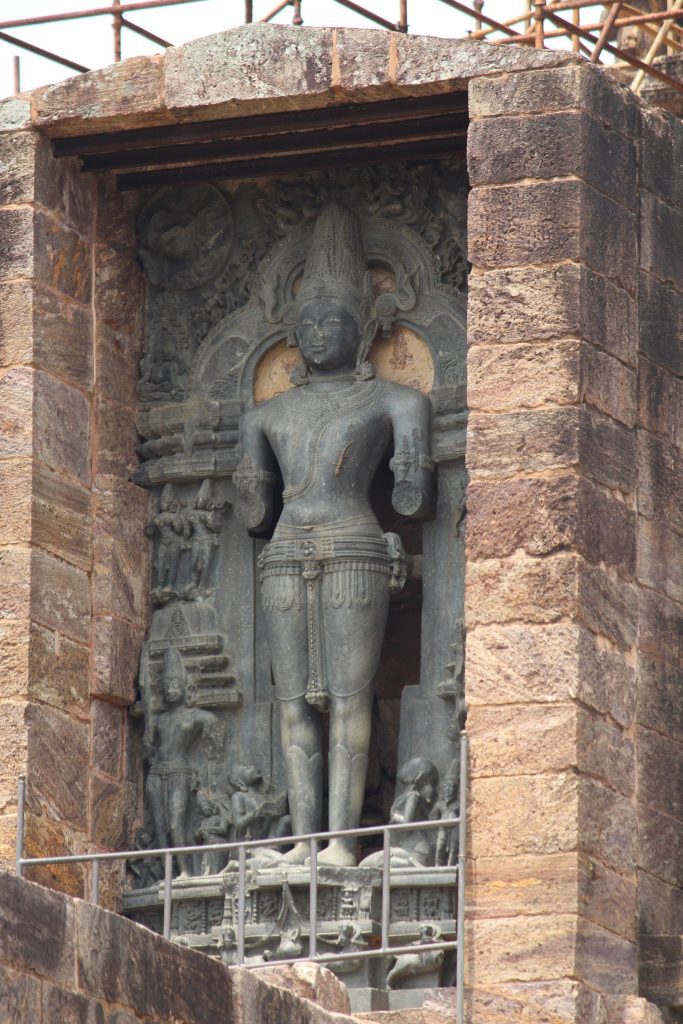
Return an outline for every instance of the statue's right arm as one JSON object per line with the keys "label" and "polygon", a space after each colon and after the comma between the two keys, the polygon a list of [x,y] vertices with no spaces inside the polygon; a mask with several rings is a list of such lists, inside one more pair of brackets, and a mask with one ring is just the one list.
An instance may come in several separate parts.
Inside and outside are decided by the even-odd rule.
{"label": "statue's right arm", "polygon": [[272,524],[274,488],[278,481],[275,462],[264,428],[260,409],[251,409],[242,416],[240,424],[240,440],[241,460],[233,475],[233,482],[237,490],[237,496],[234,507],[236,516],[249,531],[257,534],[266,532]]}

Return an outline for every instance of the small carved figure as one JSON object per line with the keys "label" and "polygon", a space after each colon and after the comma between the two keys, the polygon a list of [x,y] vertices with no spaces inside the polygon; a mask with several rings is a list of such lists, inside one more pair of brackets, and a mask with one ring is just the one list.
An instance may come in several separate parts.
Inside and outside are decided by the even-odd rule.
{"label": "small carved figure", "polygon": [[[135,878],[134,887],[138,889],[154,885],[163,877],[163,864],[160,857],[145,857],[129,860],[128,865]],[[155,847],[153,831],[144,826],[135,831],[134,848],[141,851],[151,849]]]}
{"label": "small carved figure", "polygon": [[[398,956],[387,975],[387,985],[391,990],[401,979],[435,971],[440,968],[444,958],[444,950],[421,950],[414,953],[405,953]],[[413,945],[423,945],[431,942],[436,943],[441,940],[441,931],[436,925],[422,924],[419,930],[419,938]]]}
{"label": "small carved figure", "polygon": [[[338,934],[333,940],[321,939],[324,944],[331,946],[340,953],[347,954],[356,952],[367,947],[367,942],[363,939],[361,930],[356,923],[348,921],[340,923]],[[361,963],[359,959],[350,958],[337,961],[328,961],[326,966],[337,974],[351,973],[358,969]]]}
{"label": "small carved figure", "polygon": [[[399,781],[408,787],[402,794],[395,799],[390,812],[390,823],[424,822],[431,818],[437,800],[439,776],[437,768],[429,761],[420,757],[414,757],[404,764],[398,772]],[[434,844],[431,831],[417,829],[415,830],[396,833],[391,846],[391,867],[422,867],[432,865],[435,857]],[[374,866],[382,863],[382,851],[370,855],[363,860],[363,866]]]}
{"label": "small carved figure", "polygon": [[232,818],[234,823],[236,840],[256,840],[271,837],[286,836],[289,832],[289,818],[285,814],[286,800],[284,796],[278,798],[265,787],[262,774],[253,765],[237,765],[230,774],[230,781],[234,790],[231,801]]}
{"label": "small carved figure", "polygon": [[[201,821],[194,838],[198,842],[202,842],[210,845],[228,841],[228,837],[232,826],[232,820],[229,795],[211,796],[205,789],[201,788],[196,793],[196,802]],[[201,855],[201,869],[203,875],[217,874],[221,871],[225,864],[228,855],[224,852],[209,849]]]}
{"label": "small carved figure", "polygon": [[160,508],[146,529],[147,535],[156,537],[156,548],[154,560],[154,587],[157,592],[173,591],[175,587],[184,543],[185,523],[171,484],[167,484],[162,491],[160,499]]}
{"label": "small carved figure", "polygon": [[[459,816],[459,789],[460,775],[458,759],[454,759],[448,771],[443,780],[441,795],[436,807],[436,811],[440,819],[450,819]],[[454,866],[457,862],[459,843],[458,830],[454,827],[448,828],[439,828],[437,833],[435,862],[437,866]]]}
{"label": "small carved figure", "polygon": [[224,505],[216,505],[212,499],[212,483],[210,479],[205,479],[198,491],[192,509],[186,518],[190,552],[191,592],[205,595],[209,593],[206,588],[207,581],[215,553],[220,541],[220,535],[223,523],[222,509]]}
{"label": "small carved figure", "polygon": [[[412,519],[429,514],[433,462],[430,456],[431,408],[428,398],[411,388],[376,378],[366,356],[378,325],[359,220],[340,206],[332,203],[318,217],[295,306],[294,335],[306,368],[295,380],[298,385],[245,412],[241,421],[242,464],[233,477],[238,493],[234,511],[255,534],[271,529],[279,471],[284,481],[283,510],[272,538],[260,557],[262,601],[280,715],[289,804],[295,833],[319,832],[322,822],[323,734],[321,713],[329,709],[329,828],[333,831],[357,828],[361,815],[367,770],[373,697],[372,682],[379,663],[391,590],[401,586],[399,538],[384,535],[369,501],[369,488],[389,447],[402,451],[402,438],[410,438],[406,460],[399,456],[392,499],[395,510]],[[320,862],[343,866],[355,865],[354,841],[335,839],[320,853]],[[305,863],[310,850],[303,842],[285,855],[289,862]]]}
{"label": "small carved figure", "polygon": [[[202,739],[211,742],[219,721],[213,713],[186,705],[187,678],[181,655],[175,648],[169,648],[165,653],[161,690],[165,708],[146,723],[145,744],[150,763],[145,792],[147,806],[154,825],[156,843],[160,847],[193,845],[192,815],[195,780],[191,757],[194,748]],[[192,873],[192,856],[178,853],[177,858],[181,878]]]}

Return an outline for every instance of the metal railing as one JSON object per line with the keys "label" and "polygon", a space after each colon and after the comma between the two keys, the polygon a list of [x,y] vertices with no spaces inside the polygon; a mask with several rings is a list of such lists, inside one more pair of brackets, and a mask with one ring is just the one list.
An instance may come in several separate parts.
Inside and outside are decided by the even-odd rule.
{"label": "metal railing", "polygon": [[[379,957],[393,957],[427,951],[456,950],[456,1024],[464,1024],[464,936],[467,821],[467,786],[468,734],[462,732],[460,749],[460,814],[456,817],[343,830],[310,833],[280,838],[126,851],[38,857],[25,857],[24,852],[24,831],[26,800],[26,778],[19,777],[16,848],[16,873],[21,878],[25,868],[33,866],[82,863],[91,865],[90,902],[97,905],[99,900],[100,865],[109,862],[164,858],[164,877],[161,885],[163,897],[163,936],[170,940],[173,902],[173,856],[179,853],[190,854],[212,851],[237,855],[237,920],[235,964],[251,968],[268,965],[264,963],[245,962],[246,901],[247,889],[247,851],[308,842],[310,850],[309,950],[305,957],[277,960],[277,964],[293,964],[304,959],[322,964]],[[368,837],[382,835],[380,946],[366,948],[354,948],[352,952],[318,953],[317,944],[318,910],[318,849],[320,843],[331,839]],[[423,868],[400,868],[403,874],[412,872],[418,875],[426,870],[451,879],[457,890],[455,940],[416,942],[404,945],[390,945],[391,838],[399,832],[458,828],[458,865]]]}

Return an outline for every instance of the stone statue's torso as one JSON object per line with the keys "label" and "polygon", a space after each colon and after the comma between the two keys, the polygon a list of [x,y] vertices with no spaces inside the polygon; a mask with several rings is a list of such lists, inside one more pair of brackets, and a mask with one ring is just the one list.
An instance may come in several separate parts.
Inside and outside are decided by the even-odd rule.
{"label": "stone statue's torso", "polygon": [[391,419],[386,401],[386,382],[371,379],[324,392],[307,386],[277,396],[259,410],[264,431],[280,469],[284,485],[284,507],[280,520],[282,525],[315,526],[372,513],[368,492],[379,465],[387,450],[392,436]]}

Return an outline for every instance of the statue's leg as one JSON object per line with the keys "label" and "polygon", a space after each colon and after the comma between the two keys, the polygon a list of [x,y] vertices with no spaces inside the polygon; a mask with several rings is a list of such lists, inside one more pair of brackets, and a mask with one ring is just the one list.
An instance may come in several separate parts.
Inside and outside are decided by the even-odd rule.
{"label": "statue's leg", "polygon": [[182,554],[182,546],[180,542],[169,545],[169,558],[168,583],[170,587],[175,587],[177,580],[180,561]]}
{"label": "statue's leg", "polygon": [[[354,602],[352,585],[347,588],[347,600],[337,607],[327,599],[324,603],[323,626],[326,674],[330,693],[329,826],[330,831],[358,828],[360,821],[364,797],[370,739],[373,695],[372,681],[379,665],[388,611],[388,593],[387,576],[374,572],[370,581],[364,578],[360,593],[365,596],[362,602]],[[320,857],[321,862],[345,866],[355,864],[355,840],[332,840]]]}
{"label": "statue's leg", "polygon": [[[170,777],[168,781],[168,802],[169,824],[172,845],[176,847],[190,844],[191,840],[189,833],[189,818],[191,795],[191,785],[189,777],[179,774]],[[193,864],[193,857],[188,854],[177,854],[176,856],[181,876],[185,877],[192,874]]]}
{"label": "statue's leg", "polygon": [[148,808],[154,830],[155,846],[162,848],[168,847],[170,843],[165,807],[164,794],[164,780],[159,776],[150,773],[147,778],[145,794]]}
{"label": "statue's leg", "polygon": [[[287,790],[293,835],[321,830],[322,809],[322,735],[320,714],[306,702],[305,695],[308,678],[308,644],[307,621],[301,577],[282,578],[270,577],[264,581],[263,591],[266,632],[277,696],[279,700],[281,739],[286,768]],[[303,863],[309,854],[308,843],[297,844],[285,857],[289,862]]]}

